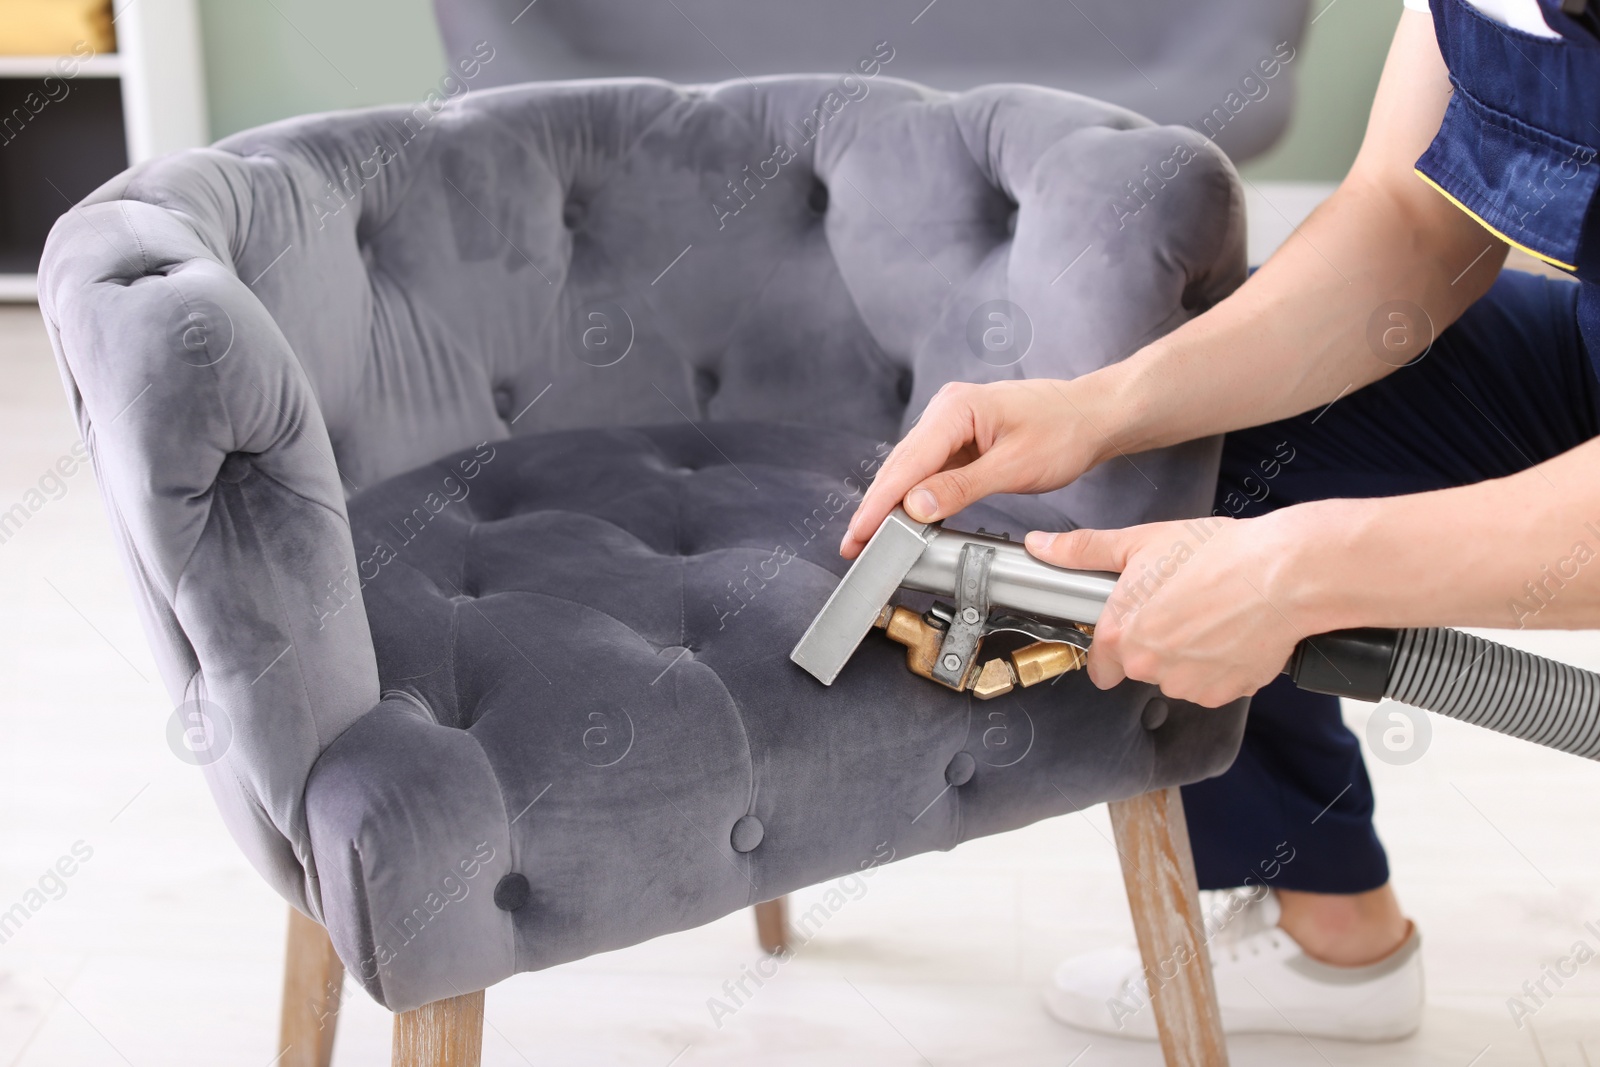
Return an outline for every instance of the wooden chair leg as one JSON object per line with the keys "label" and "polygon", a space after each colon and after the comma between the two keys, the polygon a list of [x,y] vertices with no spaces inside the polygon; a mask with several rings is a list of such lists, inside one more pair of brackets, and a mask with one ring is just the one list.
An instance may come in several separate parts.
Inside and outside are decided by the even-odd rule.
{"label": "wooden chair leg", "polygon": [[412,1011],[395,1014],[391,1067],[480,1067],[484,1018],[485,995],[483,990],[434,1002]]}
{"label": "wooden chair leg", "polygon": [[1228,1059],[1198,899],[1197,883],[1180,790],[1173,787],[1109,804],[1117,848],[1167,1067],[1226,1067]]}
{"label": "wooden chair leg", "polygon": [[292,907],[289,911],[286,958],[280,1026],[279,1058],[274,1061],[275,1067],[330,1067],[338,1013],[340,1008],[344,970],[325,929]]}
{"label": "wooden chair leg", "polygon": [[754,906],[758,940],[763,951],[775,955],[787,952],[790,947],[790,934],[787,917],[787,897],[780,897]]}

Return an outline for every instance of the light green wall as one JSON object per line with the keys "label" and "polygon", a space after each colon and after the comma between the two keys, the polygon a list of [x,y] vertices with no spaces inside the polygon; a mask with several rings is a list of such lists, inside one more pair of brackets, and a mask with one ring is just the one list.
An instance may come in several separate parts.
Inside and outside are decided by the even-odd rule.
{"label": "light green wall", "polygon": [[[218,137],[272,120],[306,112],[421,99],[446,73],[446,61],[427,0],[200,0],[212,135]],[[1388,41],[1402,8],[1397,0],[1312,0],[1317,17],[1299,58],[1298,107],[1288,136],[1274,151],[1244,168],[1252,179],[1337,180],[1355,154]]]}
{"label": "light green wall", "polygon": [[446,63],[429,0],[199,0],[211,130],[214,138],[287,116],[350,107],[420,100],[446,74]]}
{"label": "light green wall", "polygon": [[1331,0],[1312,0],[1314,21],[1298,59],[1297,104],[1288,134],[1271,152],[1241,168],[1246,177],[1257,180],[1337,180],[1344,175],[1360,144],[1373,94],[1389,44],[1402,11],[1401,0]]}

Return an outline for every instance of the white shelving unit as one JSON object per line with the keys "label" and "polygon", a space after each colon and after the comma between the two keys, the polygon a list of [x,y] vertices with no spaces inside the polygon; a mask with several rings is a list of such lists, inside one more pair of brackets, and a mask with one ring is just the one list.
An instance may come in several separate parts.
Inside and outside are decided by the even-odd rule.
{"label": "white shelving unit", "polygon": [[[131,166],[161,154],[209,143],[199,21],[194,0],[116,0],[113,7],[118,52],[77,60],[77,72],[72,79],[110,79],[119,82],[122,109],[121,126],[127,161]],[[59,75],[61,59],[50,56],[0,56],[0,79],[36,80]],[[0,273],[0,301],[31,301],[37,299],[36,279],[32,273]],[[49,121],[50,113],[42,110],[34,122]],[[26,150],[25,139],[16,140]]]}
{"label": "white shelving unit", "polygon": [[0,303],[27,303],[38,301],[36,275],[29,273],[0,273]]}
{"label": "white shelving unit", "polygon": [[[62,60],[52,56],[14,56],[0,55],[0,78],[40,79],[56,74],[58,65]],[[79,72],[75,77],[90,77],[115,78],[120,76],[123,66],[121,54],[95,55],[79,62]]]}

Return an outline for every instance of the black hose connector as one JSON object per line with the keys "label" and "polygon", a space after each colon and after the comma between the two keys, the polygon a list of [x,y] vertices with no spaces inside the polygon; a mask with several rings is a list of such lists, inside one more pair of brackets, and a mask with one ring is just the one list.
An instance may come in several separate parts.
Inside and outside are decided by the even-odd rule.
{"label": "black hose connector", "polygon": [[1380,628],[1358,628],[1336,631],[1306,638],[1298,644],[1285,670],[1299,689],[1374,703],[1386,696],[1399,641],[1400,631]]}
{"label": "black hose connector", "polygon": [[1551,660],[1452,629],[1432,628],[1401,630],[1386,695],[1400,702],[1589,759],[1600,759],[1600,674]]}

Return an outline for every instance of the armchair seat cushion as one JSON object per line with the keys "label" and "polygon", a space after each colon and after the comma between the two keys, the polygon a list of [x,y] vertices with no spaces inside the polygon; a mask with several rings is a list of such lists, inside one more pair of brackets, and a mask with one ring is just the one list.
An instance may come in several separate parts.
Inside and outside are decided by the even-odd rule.
{"label": "armchair seat cushion", "polygon": [[[380,1001],[407,1006],[440,994],[426,983],[443,952],[495,979],[687,928],[805,885],[1073,810],[1086,802],[1217,774],[1233,753],[1216,735],[1218,713],[1172,701],[1165,716],[1145,713],[1156,693],[1137,685],[1102,694],[1080,675],[983,703],[910,675],[901,648],[872,633],[835,684],[825,689],[788,660],[788,652],[845,570],[836,548],[852,506],[889,445],[845,431],[747,421],[702,427],[678,425],[559,432],[486,443],[378,484],[349,502],[358,571],[329,594],[319,611],[360,610],[350,593],[358,584],[370,622],[384,702],[332,744],[310,776],[307,817],[323,874],[323,905],[344,957]],[[1021,535],[1027,527],[1001,505],[970,508],[961,523]]]}

